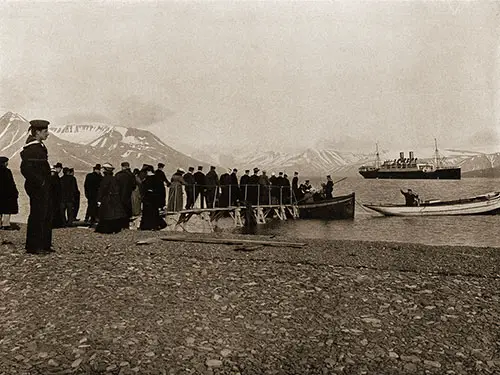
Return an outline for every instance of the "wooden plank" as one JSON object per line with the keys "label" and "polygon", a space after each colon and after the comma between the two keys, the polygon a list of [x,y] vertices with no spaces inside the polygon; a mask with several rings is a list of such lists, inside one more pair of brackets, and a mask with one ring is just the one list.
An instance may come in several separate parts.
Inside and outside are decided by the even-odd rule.
{"label": "wooden plank", "polygon": [[142,240],[135,243],[138,245],[143,245],[150,244],[156,242],[160,240],[165,241],[174,241],[181,242],[200,243],[219,244],[230,245],[240,245],[247,244],[268,246],[279,247],[288,247],[301,248],[307,245],[306,243],[286,242],[275,241],[259,240],[237,239],[209,238],[191,238],[182,236],[167,236],[165,237],[159,237],[148,239]]}
{"label": "wooden plank", "polygon": [[221,244],[234,245],[249,244],[269,246],[280,247],[295,247],[299,248],[307,245],[305,243],[285,242],[276,241],[258,240],[237,239],[217,238],[192,238],[176,236],[168,236],[166,237],[160,237],[161,240],[166,241],[176,241],[183,242],[202,243]]}

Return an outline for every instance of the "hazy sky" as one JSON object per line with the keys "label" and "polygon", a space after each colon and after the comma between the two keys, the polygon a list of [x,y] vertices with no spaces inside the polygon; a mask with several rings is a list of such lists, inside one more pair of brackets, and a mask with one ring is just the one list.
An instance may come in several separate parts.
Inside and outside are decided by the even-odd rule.
{"label": "hazy sky", "polygon": [[96,120],[151,129],[174,147],[222,144],[252,144],[258,151],[272,148],[312,146],[322,141],[337,142],[345,138],[358,138],[371,145],[377,140],[386,147],[431,144],[436,136],[444,147],[462,144],[475,135],[487,142],[497,142],[500,129],[500,3],[483,1],[458,2],[416,1],[386,1],[346,2],[229,1],[207,2],[179,1],[38,2],[14,1],[0,3],[0,111],[16,111],[28,118],[42,117],[60,123],[71,120]]}

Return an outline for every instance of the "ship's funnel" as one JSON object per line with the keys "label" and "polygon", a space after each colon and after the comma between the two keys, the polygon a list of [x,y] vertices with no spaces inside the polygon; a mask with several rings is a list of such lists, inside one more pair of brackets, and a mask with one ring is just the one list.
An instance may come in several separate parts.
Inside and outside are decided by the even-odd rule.
{"label": "ship's funnel", "polygon": [[414,159],[414,153],[415,152],[411,151],[410,150],[409,155],[410,160]]}
{"label": "ship's funnel", "polygon": [[404,158],[404,152],[400,152],[400,160],[403,160]]}

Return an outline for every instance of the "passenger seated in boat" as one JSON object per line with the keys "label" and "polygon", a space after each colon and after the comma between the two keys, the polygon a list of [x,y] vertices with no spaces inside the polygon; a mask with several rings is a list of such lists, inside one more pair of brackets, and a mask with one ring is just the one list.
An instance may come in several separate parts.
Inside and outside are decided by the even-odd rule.
{"label": "passenger seated in boat", "polygon": [[408,189],[406,192],[401,189],[400,190],[402,194],[403,194],[405,198],[405,202],[406,206],[419,206],[420,202],[418,194],[415,193],[411,190],[413,189]]}

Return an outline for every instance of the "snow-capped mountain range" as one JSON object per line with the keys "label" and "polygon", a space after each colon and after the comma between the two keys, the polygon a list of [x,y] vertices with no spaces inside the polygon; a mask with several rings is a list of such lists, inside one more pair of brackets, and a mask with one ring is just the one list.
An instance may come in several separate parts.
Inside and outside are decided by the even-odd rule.
{"label": "snow-capped mountain range", "polygon": [[[195,166],[202,165],[206,168],[210,165],[197,160],[170,147],[153,134],[144,130],[92,123],[90,124],[75,124],[60,126],[50,126],[51,134],[46,142],[49,152],[49,161],[52,165],[57,162],[61,162],[78,170],[90,170],[94,164],[109,162],[118,167],[122,161],[128,161],[132,167],[141,167],[143,163],[155,165],[160,162],[165,163],[167,171],[174,171],[179,167]],[[13,159],[11,166],[15,166],[28,134],[29,122],[21,116],[12,112],[8,112],[0,118],[0,154]]]}
{"label": "snow-capped mountain range", "polygon": [[[139,167],[145,163],[155,165],[159,162],[165,163],[167,172],[172,172],[179,167],[186,169],[191,166],[203,165],[207,170],[209,165],[216,165],[219,169],[238,168],[241,173],[246,169],[257,167],[270,173],[282,171],[291,175],[297,170],[304,176],[324,176],[328,174],[340,176],[359,176],[358,169],[361,165],[372,165],[375,159],[375,152],[357,152],[337,151],[330,149],[307,149],[301,152],[290,153],[273,151],[261,152],[239,150],[233,154],[219,153],[213,148],[193,152],[189,156],[172,148],[157,136],[146,130],[116,126],[98,122],[85,123],[50,126],[51,135],[46,142],[49,152],[49,161],[53,164],[59,161],[78,170],[89,170],[96,163],[110,162],[117,167],[124,160],[129,161],[132,167]],[[8,112],[0,118],[0,154],[13,159],[11,166],[16,167],[20,151],[25,143],[29,122],[19,114]],[[500,151],[487,153],[478,151],[445,149],[440,151],[446,165],[460,165],[465,176],[470,172],[500,168]],[[399,150],[380,150],[380,160],[399,158]],[[421,160],[433,158],[434,149],[425,149],[415,150],[415,155]]]}

